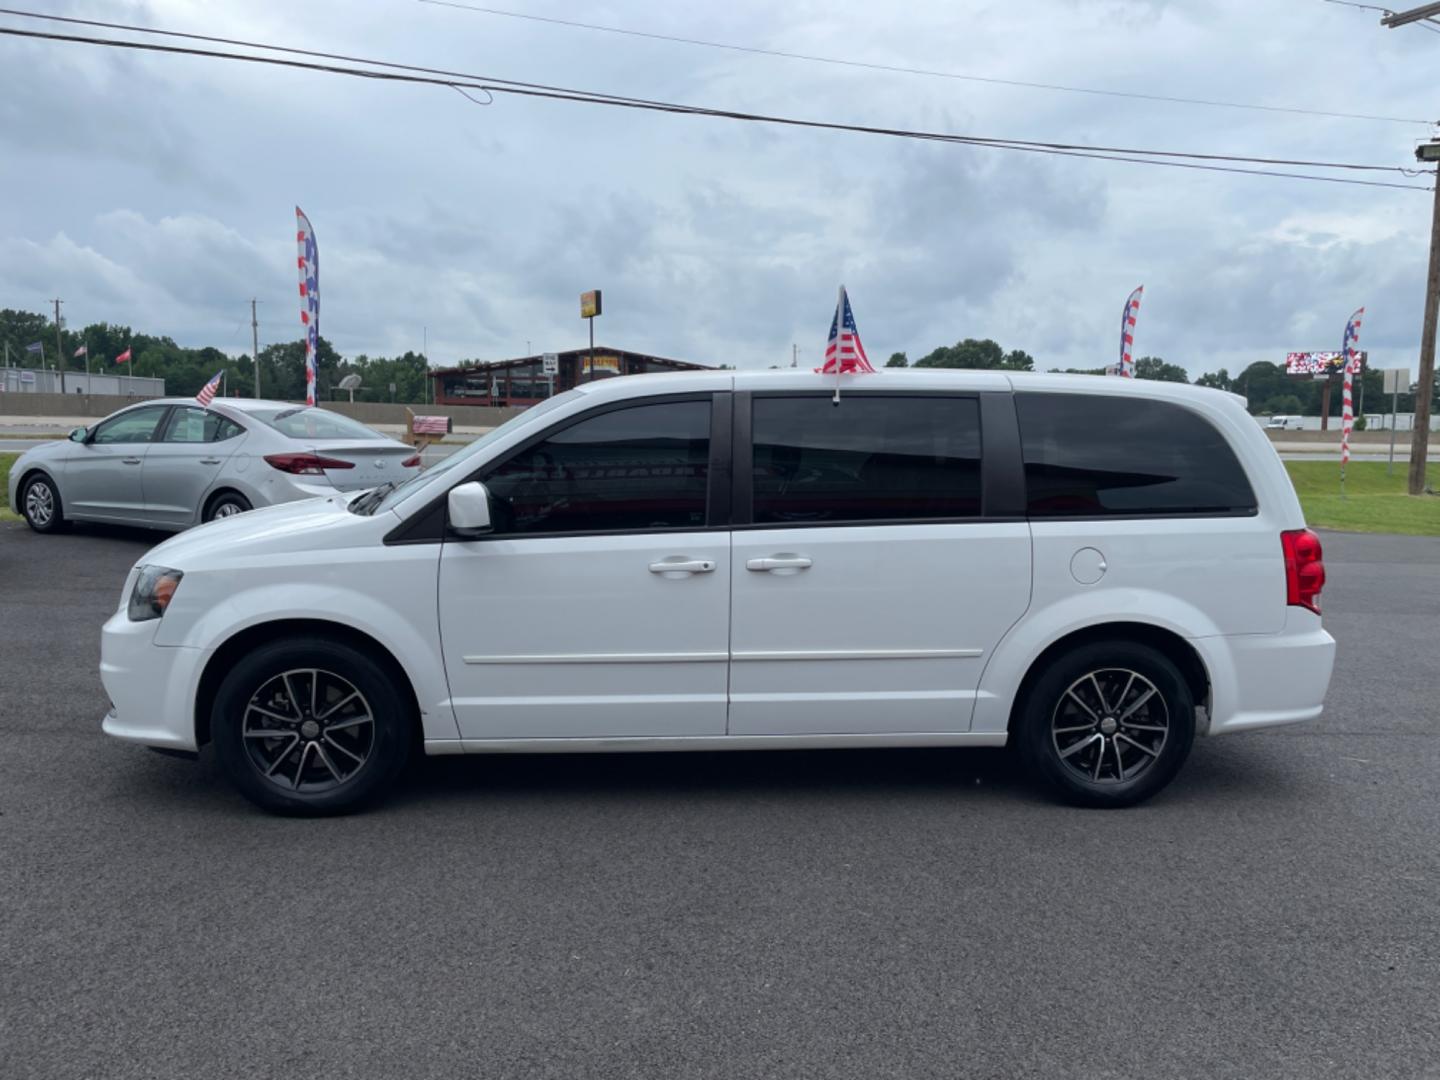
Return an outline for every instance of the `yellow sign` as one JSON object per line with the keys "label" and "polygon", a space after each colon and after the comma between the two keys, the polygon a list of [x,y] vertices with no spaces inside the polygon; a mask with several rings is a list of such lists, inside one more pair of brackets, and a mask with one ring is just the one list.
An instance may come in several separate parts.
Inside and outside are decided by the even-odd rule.
{"label": "yellow sign", "polygon": [[[594,359],[594,373],[607,374],[617,375],[621,374],[619,357],[612,355],[596,355]],[[590,374],[592,370],[588,355],[584,360],[582,373],[586,375]]]}
{"label": "yellow sign", "polygon": [[592,318],[602,314],[602,290],[593,290],[581,293],[581,318]]}

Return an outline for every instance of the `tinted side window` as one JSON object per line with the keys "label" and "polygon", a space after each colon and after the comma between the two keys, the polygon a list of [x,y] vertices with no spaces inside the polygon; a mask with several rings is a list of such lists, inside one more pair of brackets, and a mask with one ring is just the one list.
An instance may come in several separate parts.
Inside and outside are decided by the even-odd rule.
{"label": "tinted side window", "polygon": [[759,397],[753,400],[753,521],[757,524],[794,524],[967,517],[980,513],[980,440],[978,402],[974,398],[901,396],[890,397],[851,393],[836,406],[829,397]]}
{"label": "tinted side window", "polygon": [[151,441],[156,427],[166,410],[165,405],[137,409],[102,423],[97,429],[92,441],[100,444],[119,443],[141,443]]}
{"label": "tinted side window", "polygon": [[1032,393],[1015,394],[1024,457],[1029,515],[1043,517],[1254,512],[1256,498],[1235,454],[1218,430],[1202,416],[1169,402],[1095,395]]}
{"label": "tinted side window", "polygon": [[581,531],[648,531],[658,529],[693,529],[705,526],[711,407],[709,401],[677,401],[640,405],[607,412],[571,425],[497,466],[485,479],[491,495],[497,532],[505,534],[538,534]]}

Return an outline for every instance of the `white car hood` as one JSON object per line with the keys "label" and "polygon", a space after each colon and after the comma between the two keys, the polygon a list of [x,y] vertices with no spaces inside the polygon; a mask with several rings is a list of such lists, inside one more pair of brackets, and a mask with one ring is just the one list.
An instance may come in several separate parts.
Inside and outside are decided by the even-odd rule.
{"label": "white car hood", "polygon": [[331,550],[369,542],[374,535],[396,525],[395,518],[387,513],[382,519],[349,513],[348,504],[356,493],[338,493],[333,496],[314,498],[257,509],[211,522],[172,537],[146,553],[136,565],[162,565],[185,571],[236,561],[251,561],[258,557],[318,550]]}

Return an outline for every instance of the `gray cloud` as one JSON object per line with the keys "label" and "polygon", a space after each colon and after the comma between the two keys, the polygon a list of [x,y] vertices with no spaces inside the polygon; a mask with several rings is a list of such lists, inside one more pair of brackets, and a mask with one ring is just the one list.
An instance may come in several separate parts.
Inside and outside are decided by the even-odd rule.
{"label": "gray cloud", "polygon": [[[73,323],[106,318],[192,343],[242,348],[249,297],[261,298],[262,341],[298,337],[292,206],[303,205],[321,237],[323,329],[343,352],[395,353],[429,339],[436,361],[572,346],[584,340],[576,293],[605,288],[601,340],[676,356],[761,366],[787,361],[794,341],[814,360],[843,279],[871,353],[922,352],[965,336],[990,336],[1054,366],[1094,366],[1113,360],[1124,295],[1146,283],[1138,346],[1200,370],[1334,342],[1349,310],[1367,303],[1366,345],[1400,364],[1417,341],[1427,199],[1410,193],[1196,173],[509,99],[478,108],[450,92],[242,66],[3,40],[0,114],[0,305],[36,309],[59,294]],[[1070,141],[1407,163],[1416,127],[1180,106],[858,70],[587,33],[416,5],[313,0],[299,26],[284,3],[194,7],[176,0],[122,6],[77,0],[62,10],[492,74],[824,119]],[[872,5],[807,3],[599,10],[595,20],[789,50],[1008,78],[1399,115],[1432,113],[1433,35],[1383,31],[1364,14],[1319,5],[1281,35],[1260,32],[1254,4],[1071,0],[1036,18],[1030,5],[914,3],[877,15]],[[1315,57],[1345,57],[1347,79],[1314,79]]]}

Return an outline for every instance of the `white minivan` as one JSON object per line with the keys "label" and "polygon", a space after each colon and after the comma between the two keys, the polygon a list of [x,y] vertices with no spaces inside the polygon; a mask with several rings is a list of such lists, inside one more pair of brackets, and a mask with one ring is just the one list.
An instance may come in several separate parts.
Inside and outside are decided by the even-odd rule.
{"label": "white minivan", "polygon": [[348,810],[385,792],[415,748],[429,754],[779,748],[1017,746],[1034,773],[1067,800],[1094,806],[1128,806],[1164,788],[1184,762],[1194,738],[1314,719],[1322,711],[1335,645],[1320,623],[1321,550],[1275,451],[1238,396],[1189,386],[1094,377],[941,370],[842,376],[794,372],[697,372],[611,378],[548,399],[405,483],[269,508],[200,527],[155,547],[133,568],[103,633],[101,671],[112,705],[102,727],[120,739],[187,754],[209,744],[234,785],[266,809],[313,814]]}

